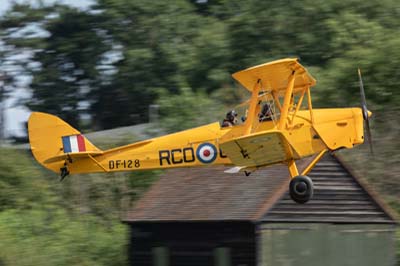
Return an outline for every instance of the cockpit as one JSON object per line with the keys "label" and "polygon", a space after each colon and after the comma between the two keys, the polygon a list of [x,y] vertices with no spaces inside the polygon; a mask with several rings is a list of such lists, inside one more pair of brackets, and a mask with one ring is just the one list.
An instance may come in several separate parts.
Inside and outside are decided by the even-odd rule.
{"label": "cockpit", "polygon": [[[279,92],[272,90],[260,90],[255,112],[257,115],[253,120],[253,130],[256,130],[260,127],[272,128],[278,125],[281,115],[282,106],[284,101],[284,91]],[[248,117],[250,100],[236,106],[226,114],[225,119],[221,122],[221,127],[232,127],[245,124]],[[308,104],[303,102],[303,100],[307,90],[302,90],[293,92],[288,103],[288,122],[290,123],[298,113],[299,110],[309,109],[311,100]]]}

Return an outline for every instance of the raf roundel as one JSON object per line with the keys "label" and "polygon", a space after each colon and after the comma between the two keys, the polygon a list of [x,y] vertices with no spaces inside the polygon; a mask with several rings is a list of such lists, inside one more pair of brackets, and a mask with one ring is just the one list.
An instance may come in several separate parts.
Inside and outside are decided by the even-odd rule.
{"label": "raf roundel", "polygon": [[212,144],[208,143],[204,143],[200,145],[199,145],[196,152],[197,157],[200,162],[205,163],[211,163],[216,159],[217,155],[217,151],[216,147]]}

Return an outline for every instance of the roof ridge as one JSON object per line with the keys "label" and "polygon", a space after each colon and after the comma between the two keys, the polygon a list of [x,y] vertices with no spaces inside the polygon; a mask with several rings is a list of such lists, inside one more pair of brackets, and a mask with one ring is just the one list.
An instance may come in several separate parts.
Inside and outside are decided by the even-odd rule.
{"label": "roof ridge", "polygon": [[[341,221],[344,223],[349,222],[357,216],[360,223],[377,223],[398,224],[397,218],[391,208],[385,204],[375,192],[368,187],[352,169],[336,155],[330,153],[325,155],[322,162],[328,162],[332,165],[337,165],[339,172],[347,173],[346,179],[353,182],[344,184],[341,176],[338,180],[339,175],[325,178],[318,181],[319,185],[314,187],[314,198],[308,203],[300,207],[291,201],[286,192],[281,199],[275,202],[271,208],[263,214],[260,220],[267,222],[288,222],[292,221],[296,222],[301,220],[304,222],[311,220],[319,220],[323,222],[337,223],[338,219],[337,215],[342,214]],[[358,206],[368,204],[372,205],[374,209],[363,210],[359,208],[351,208],[355,204]],[[319,161],[310,173],[310,177],[314,170],[318,171]],[[302,217],[298,217],[300,212],[309,213],[309,215]],[[344,203],[346,207],[342,207]],[[317,201],[314,205],[315,199]]]}
{"label": "roof ridge", "polygon": [[[268,213],[274,206],[285,194],[288,190],[289,180],[290,182],[290,176],[287,176],[287,181],[282,184],[282,185],[274,195],[274,196],[267,199],[261,206],[262,206],[259,211],[257,211],[256,215],[252,216],[253,220],[258,220],[260,219]],[[307,167],[302,164],[307,164],[304,161],[299,168],[300,172],[306,168]],[[317,155],[306,158],[307,162],[313,160],[316,156]]]}
{"label": "roof ridge", "polygon": [[399,222],[399,218],[397,214],[395,212],[379,195],[373,188],[360,177],[356,171],[341,158],[342,156],[338,154],[332,154],[332,158],[333,156],[345,170],[349,172],[351,176],[353,176],[355,180],[360,186],[370,197],[372,201],[377,204],[388,217],[392,219],[394,223],[398,224]]}

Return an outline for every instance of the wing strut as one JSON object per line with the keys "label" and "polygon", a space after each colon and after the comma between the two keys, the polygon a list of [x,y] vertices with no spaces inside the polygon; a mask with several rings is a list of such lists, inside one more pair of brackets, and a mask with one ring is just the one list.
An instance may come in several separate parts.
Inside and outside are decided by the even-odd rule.
{"label": "wing strut", "polygon": [[278,127],[279,130],[283,130],[286,124],[288,113],[290,106],[290,102],[292,95],[294,86],[295,76],[296,72],[294,70],[289,78],[289,79],[286,91],[285,93],[283,105],[281,111],[281,115]]}
{"label": "wing strut", "polygon": [[311,98],[310,87],[309,88],[308,86],[307,91],[308,107],[310,112],[310,116],[312,124],[314,125],[314,118],[313,113],[312,102]]}
{"label": "wing strut", "polygon": [[248,116],[246,120],[245,129],[245,135],[249,135],[251,132],[254,120],[257,114],[256,113],[258,102],[258,97],[261,86],[261,82],[260,84],[261,79],[258,79],[256,83],[252,92],[252,94],[249,109]]}

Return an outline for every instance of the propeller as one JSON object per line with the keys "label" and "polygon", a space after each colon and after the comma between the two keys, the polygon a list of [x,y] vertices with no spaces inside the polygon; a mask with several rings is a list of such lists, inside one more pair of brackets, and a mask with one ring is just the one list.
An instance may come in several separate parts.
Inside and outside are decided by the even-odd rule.
{"label": "propeller", "polygon": [[369,122],[368,110],[367,107],[365,93],[362,78],[360,69],[358,69],[359,82],[360,86],[361,103],[361,107],[364,121],[365,121],[366,128],[367,138],[370,148],[371,153],[373,156],[373,152],[372,139],[371,132]]}

